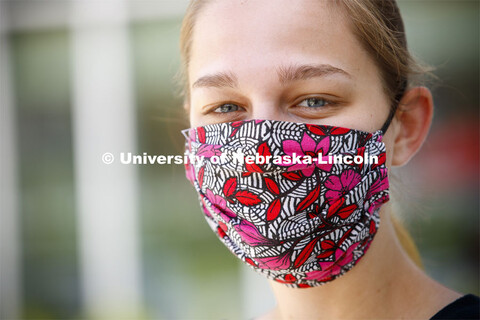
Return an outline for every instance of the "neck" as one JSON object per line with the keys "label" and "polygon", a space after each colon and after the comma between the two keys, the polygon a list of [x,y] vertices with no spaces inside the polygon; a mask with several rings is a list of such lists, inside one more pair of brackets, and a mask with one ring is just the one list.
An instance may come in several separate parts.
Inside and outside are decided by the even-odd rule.
{"label": "neck", "polygon": [[411,261],[402,248],[396,236],[390,217],[390,206],[383,206],[381,214],[381,224],[377,234],[365,256],[348,272],[333,281],[317,287],[305,289],[293,289],[272,281],[271,285],[278,304],[272,315],[276,319],[330,319],[375,318],[405,318],[428,319],[444,306],[461,296],[442,286],[431,279]]}

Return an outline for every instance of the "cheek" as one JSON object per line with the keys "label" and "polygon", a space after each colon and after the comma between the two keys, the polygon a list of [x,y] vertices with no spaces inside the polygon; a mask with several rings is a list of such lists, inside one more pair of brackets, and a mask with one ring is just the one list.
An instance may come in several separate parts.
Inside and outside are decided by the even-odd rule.
{"label": "cheek", "polygon": [[189,119],[190,123],[190,127],[198,127],[199,125],[199,123],[198,118],[199,118],[193,110],[193,108],[190,108],[188,114]]}
{"label": "cheek", "polygon": [[393,160],[395,150],[394,145],[395,147],[395,137],[396,127],[397,127],[395,122],[392,122],[385,135],[382,140],[384,143],[386,147],[386,164],[388,168],[391,168]]}
{"label": "cheek", "polygon": [[186,107],[186,112],[188,116],[188,119],[190,123],[190,127],[197,127],[203,125],[201,122],[201,116],[198,111],[199,110],[196,110],[194,105],[192,105],[192,101],[194,101],[190,94],[190,96],[189,103],[187,109]]}

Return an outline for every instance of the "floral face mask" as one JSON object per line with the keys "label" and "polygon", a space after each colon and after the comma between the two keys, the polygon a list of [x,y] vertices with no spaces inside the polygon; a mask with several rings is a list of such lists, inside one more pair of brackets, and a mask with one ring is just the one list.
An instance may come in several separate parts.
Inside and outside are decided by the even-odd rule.
{"label": "floral face mask", "polygon": [[186,174],[198,193],[201,206],[208,223],[224,244],[240,259],[269,278],[292,287],[308,287],[317,286],[334,279],[351,269],[367,251],[379,227],[379,206],[389,200],[387,170],[385,163],[385,145],[381,142],[383,129],[373,133],[339,127],[266,120],[251,120],[208,125],[184,130],[187,154],[199,160],[186,164]]}

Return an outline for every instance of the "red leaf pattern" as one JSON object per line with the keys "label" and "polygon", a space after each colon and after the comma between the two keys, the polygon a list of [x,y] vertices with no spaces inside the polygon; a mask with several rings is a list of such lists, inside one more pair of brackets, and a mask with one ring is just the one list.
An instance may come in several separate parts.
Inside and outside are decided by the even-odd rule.
{"label": "red leaf pattern", "polygon": [[266,185],[269,191],[273,193],[274,194],[279,195],[280,191],[278,186],[275,181],[274,181],[270,178],[266,177],[265,180]]}
{"label": "red leaf pattern", "polygon": [[321,242],[321,248],[325,250],[329,250],[333,248],[335,245],[335,243],[331,240],[325,240]]}
{"label": "red leaf pattern", "polygon": [[206,142],[205,129],[200,127],[200,128],[197,129],[198,139],[198,140],[200,143],[204,143]]}
{"label": "red leaf pattern", "polygon": [[281,203],[280,199],[275,199],[269,206],[267,210],[267,221],[269,221],[273,220],[277,218],[280,212],[281,208]]}
{"label": "red leaf pattern", "polygon": [[[382,131],[371,133],[341,127],[267,120],[244,120],[227,123],[220,123],[186,130],[188,152],[193,155],[206,155],[203,163],[186,164],[187,176],[199,193],[204,214],[210,225],[226,246],[257,271],[290,287],[305,288],[319,285],[332,280],[351,269],[361,258],[370,245],[378,229],[380,205],[389,200],[385,148],[382,142]],[[297,151],[314,156],[321,151],[324,160],[334,152],[341,155],[377,155],[379,163],[319,165],[296,163],[288,164],[283,157],[280,163],[268,163],[238,164],[234,162],[213,163],[209,157],[224,152],[233,160],[231,152],[241,151],[245,154],[252,154],[252,150],[262,157],[285,156]]]}
{"label": "red leaf pattern", "polygon": [[242,204],[248,206],[253,206],[259,204],[261,201],[258,195],[246,190],[242,190],[235,193],[235,198]]}
{"label": "red leaf pattern", "polygon": [[302,177],[299,173],[295,172],[291,171],[293,172],[288,172],[282,173],[282,176],[289,180],[295,181],[299,181]]}
{"label": "red leaf pattern", "polygon": [[314,238],[310,243],[305,246],[295,260],[294,265],[295,268],[297,268],[303,264],[310,256],[316,244],[319,240],[318,238]]}
{"label": "red leaf pattern", "polygon": [[351,204],[351,205],[341,208],[337,213],[339,217],[343,219],[347,219],[358,207],[358,205],[356,204]]}
{"label": "red leaf pattern", "polygon": [[330,205],[329,210],[328,208],[327,218],[329,218],[333,215],[336,214],[340,207],[344,204],[345,200],[344,198],[341,198],[339,199]]}
{"label": "red leaf pattern", "polygon": [[308,207],[314,202],[319,199],[318,198],[320,193],[321,188],[320,185],[317,185],[305,198],[304,200],[299,203],[296,209],[298,212],[302,211]]}
{"label": "red leaf pattern", "polygon": [[258,148],[258,154],[264,156],[271,156],[271,153],[269,148],[266,142],[265,142],[261,144],[260,144]]}
{"label": "red leaf pattern", "polygon": [[230,178],[226,181],[224,186],[223,188],[223,192],[226,197],[231,197],[235,192],[237,185],[237,180],[235,177],[231,177],[233,178]]}
{"label": "red leaf pattern", "polygon": [[245,165],[246,167],[247,172],[252,172],[263,173],[263,171],[259,166],[254,163],[248,163]]}

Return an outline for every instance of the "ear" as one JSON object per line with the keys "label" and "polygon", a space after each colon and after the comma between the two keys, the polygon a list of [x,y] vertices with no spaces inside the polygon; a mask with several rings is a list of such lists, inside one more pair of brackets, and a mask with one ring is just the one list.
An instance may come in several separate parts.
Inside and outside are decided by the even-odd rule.
{"label": "ear", "polygon": [[402,98],[400,102],[396,117],[397,127],[394,143],[394,148],[393,152],[392,165],[399,166],[405,165],[414,155],[420,148],[426,138],[432,121],[433,113],[433,99],[430,91],[424,87],[415,87],[407,91]]}

